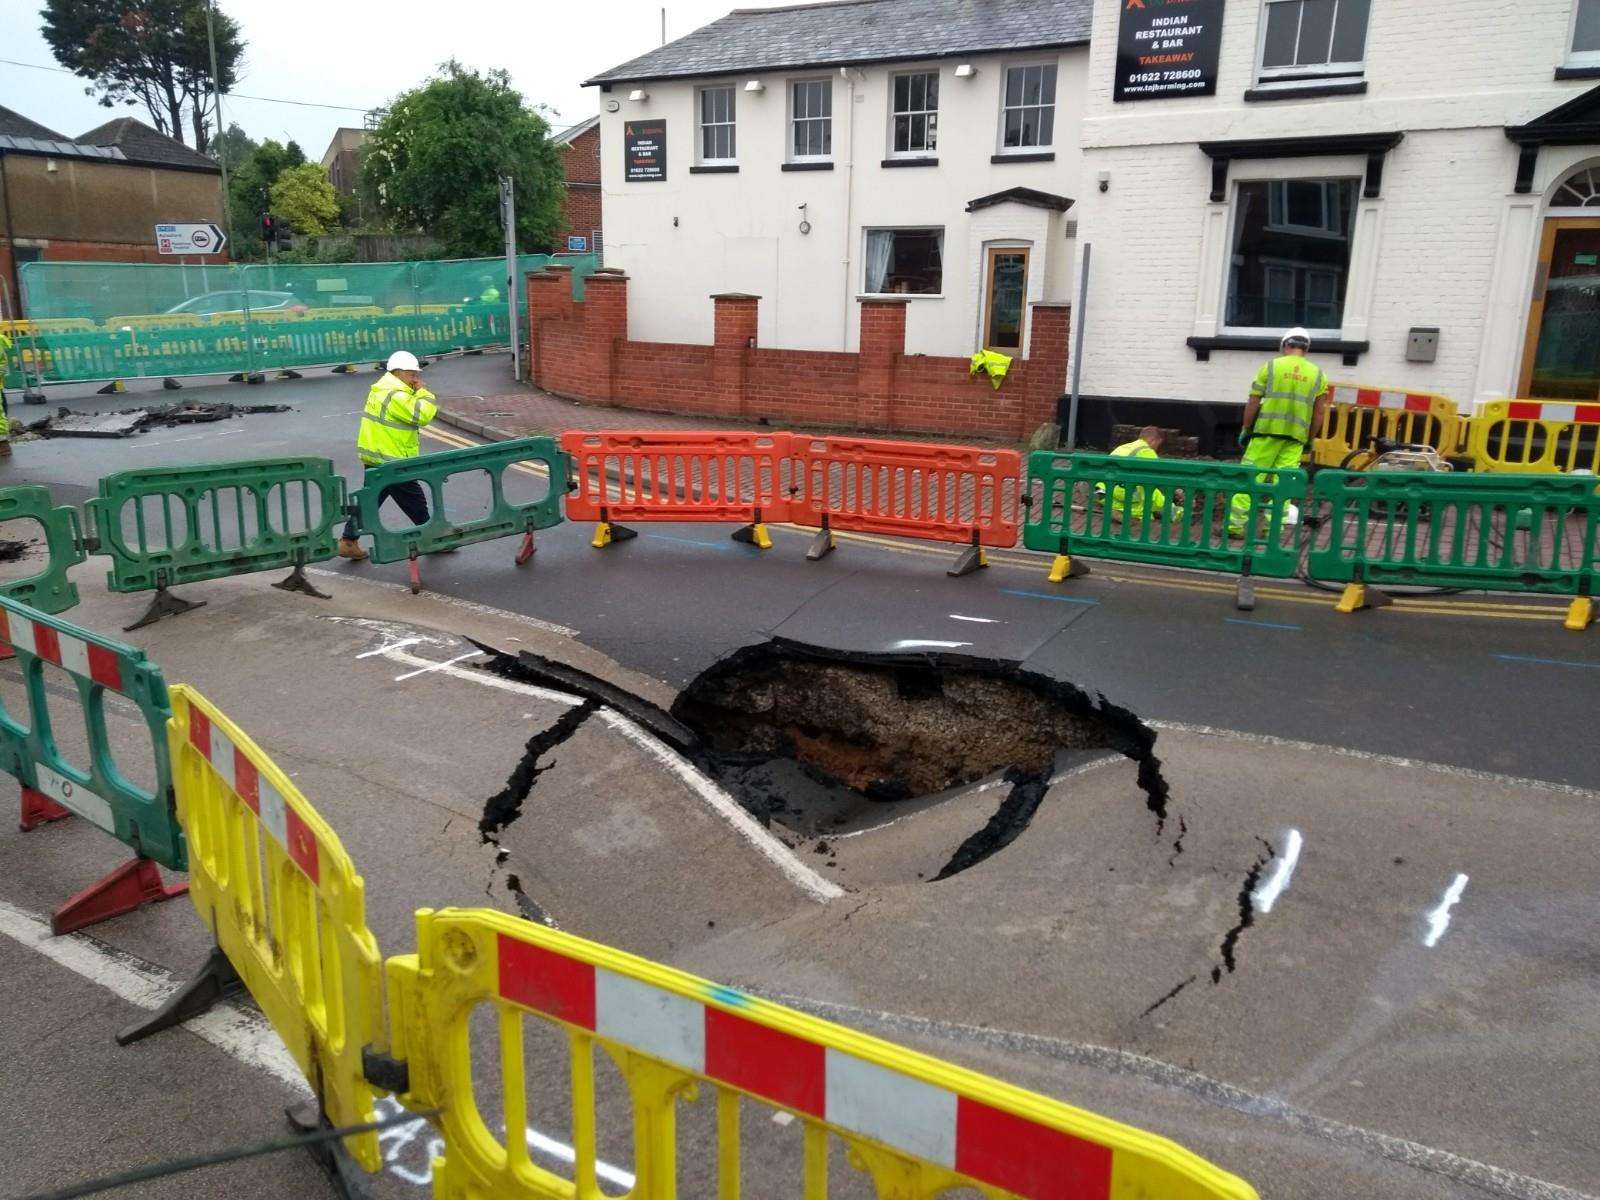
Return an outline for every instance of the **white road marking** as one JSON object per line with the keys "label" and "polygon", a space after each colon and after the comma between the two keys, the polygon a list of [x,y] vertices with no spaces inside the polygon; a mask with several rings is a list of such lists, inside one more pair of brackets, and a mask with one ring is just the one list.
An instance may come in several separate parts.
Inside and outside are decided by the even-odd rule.
{"label": "white road marking", "polygon": [[[128,955],[120,954],[82,934],[52,936],[47,920],[0,900],[0,933],[141,1009],[154,1011],[181,987],[168,971]],[[225,1002],[186,1022],[182,1028],[206,1041],[238,1061],[264,1071],[305,1097],[312,1094],[299,1068],[264,1016]]]}
{"label": "white road marking", "polygon": [[385,654],[391,650],[404,648],[421,643],[423,639],[419,637],[410,637],[376,649],[363,652],[354,656],[358,659],[362,659]]}
{"label": "white road marking", "polygon": [[922,639],[903,639],[894,643],[890,648],[896,650],[918,648],[931,648],[952,649],[972,646],[972,642]]}
{"label": "white road marking", "polygon": [[483,652],[475,649],[474,650],[443,662],[431,663],[427,666],[396,676],[394,682],[400,682],[421,675],[440,670],[471,658],[481,656]]}
{"label": "white road marking", "polygon": [[1449,927],[1451,910],[1460,900],[1469,879],[1468,875],[1458,872],[1444,894],[1439,904],[1427,914],[1429,929],[1423,940],[1424,947],[1434,947]]}
{"label": "white road marking", "polygon": [[1270,913],[1277,900],[1288,887],[1299,858],[1303,843],[1303,837],[1297,829],[1289,829],[1284,849],[1270,878],[1257,888],[1253,896],[1254,910],[1261,914]]}
{"label": "white road marking", "polygon": [[[436,592],[429,592],[429,598],[434,601],[481,615],[514,622],[564,637],[575,637],[579,631],[556,623]],[[307,573],[355,584],[411,594],[408,585],[364,577],[352,571],[334,570],[308,566]]]}
{"label": "white road marking", "polygon": [[[602,707],[596,715],[682,782],[781,872],[789,881],[820,903],[845,895],[844,889],[817,873],[757,821],[728,793],[675,751],[614,710]],[[473,683],[569,706],[581,703],[579,697],[448,664],[435,664],[397,649],[386,656],[393,662],[438,670],[444,674]]]}
{"label": "white road marking", "polygon": [[948,617],[955,620],[967,622],[988,624],[1001,623],[996,619],[979,617],[954,613],[950,613]]}

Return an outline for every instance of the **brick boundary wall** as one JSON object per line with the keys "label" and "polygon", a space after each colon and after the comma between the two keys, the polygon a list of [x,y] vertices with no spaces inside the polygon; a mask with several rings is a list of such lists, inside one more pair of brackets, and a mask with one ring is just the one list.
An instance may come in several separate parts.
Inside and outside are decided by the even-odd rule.
{"label": "brick boundary wall", "polygon": [[998,392],[983,375],[971,376],[967,358],[904,354],[907,300],[886,297],[860,299],[860,353],[771,349],[757,346],[759,297],[735,293],[714,295],[714,333],[711,345],[639,342],[627,338],[627,275],[608,269],[587,277],[583,302],[573,298],[570,267],[555,265],[526,276],[532,379],[536,386],[563,398],[624,408],[818,428],[942,434],[1010,442],[1026,441],[1038,426],[1055,420],[1057,402],[1065,387],[1071,312],[1066,303],[1032,303],[1030,357],[1016,359]]}

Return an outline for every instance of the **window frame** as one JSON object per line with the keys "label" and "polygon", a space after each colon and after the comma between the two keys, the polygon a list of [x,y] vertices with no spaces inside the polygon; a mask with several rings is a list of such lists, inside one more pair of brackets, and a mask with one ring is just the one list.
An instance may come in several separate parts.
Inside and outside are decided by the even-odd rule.
{"label": "window frame", "polygon": [[[947,227],[922,224],[902,225],[864,225],[860,226],[861,278],[861,297],[875,299],[918,300],[946,299],[944,271]],[[939,239],[940,269],[940,290],[936,292],[872,292],[866,290],[868,265],[867,250],[869,235],[874,232],[905,233],[936,233]]]}
{"label": "window frame", "polygon": [[[832,136],[834,115],[832,76],[803,76],[786,79],[786,94],[785,161],[792,163],[830,163],[834,161]],[[812,122],[825,120],[827,124],[829,150],[822,154],[800,154],[796,152],[796,124],[801,120]],[[828,100],[828,111],[826,117],[796,117],[796,88],[810,84],[820,84],[825,87]]]}
{"label": "window frame", "polygon": [[[1291,86],[1311,82],[1364,78],[1368,37],[1371,20],[1371,7],[1369,3],[1367,24],[1362,40],[1362,56],[1358,61],[1272,67],[1264,65],[1269,13],[1274,4],[1294,3],[1303,5],[1307,0],[1261,0],[1255,63],[1257,83],[1264,86],[1277,85]],[[1336,7],[1333,24],[1330,29],[1330,57],[1337,26],[1339,0],[1335,0]],[[1298,50],[1298,27],[1296,42]]]}
{"label": "window frame", "polygon": [[[1268,180],[1268,219],[1265,226],[1267,230],[1312,238],[1339,239],[1339,230],[1330,226],[1330,217],[1336,215],[1337,203],[1331,203],[1330,186],[1341,182],[1341,178],[1284,178]],[[1314,226],[1301,224],[1290,220],[1288,189],[1290,184],[1318,184],[1323,223]],[[1283,185],[1281,207],[1283,220],[1275,220],[1272,212],[1274,197],[1273,185]]]}
{"label": "window frame", "polygon": [[[1214,336],[1235,337],[1276,337],[1282,334],[1282,326],[1258,326],[1237,324],[1232,319],[1232,301],[1239,272],[1239,263],[1231,248],[1239,210],[1239,201],[1244,185],[1265,183],[1269,186],[1276,182],[1349,183],[1354,188],[1350,216],[1349,250],[1343,269],[1324,264],[1305,264],[1280,254],[1263,255],[1260,260],[1266,269],[1290,269],[1322,272],[1334,275],[1336,292],[1338,278],[1341,274],[1346,288],[1340,306],[1339,327],[1306,326],[1315,338],[1336,341],[1342,340],[1358,261],[1356,234],[1359,227],[1362,179],[1360,174],[1319,173],[1248,177],[1232,179],[1223,233],[1225,239],[1224,267],[1220,280],[1221,294]],[[1264,228],[1310,238],[1336,238],[1338,233],[1270,223],[1270,199]]]}
{"label": "window frame", "polygon": [[1579,12],[1585,2],[1600,5],[1600,0],[1573,0],[1564,48],[1564,65],[1584,67],[1600,66],[1600,48],[1592,50],[1580,51],[1574,48]]}
{"label": "window frame", "polygon": [[[1046,153],[1055,151],[1056,116],[1059,105],[1058,97],[1061,71],[1059,57],[1029,58],[1003,63],[999,75],[998,115],[996,139],[996,154],[1002,156]],[[1056,72],[1049,105],[1018,104],[1017,109],[1041,109],[1048,107],[1051,113],[1051,139],[1047,142],[1040,142],[1030,145],[1009,146],[1005,145],[1006,118],[1011,109],[1007,102],[1007,86],[1011,70],[1025,70],[1031,67],[1054,67]]]}
{"label": "window frame", "polygon": [[[937,124],[940,111],[937,100],[931,109],[926,107],[926,90],[923,108],[902,110],[896,108],[895,92],[898,79],[920,76],[932,79],[941,93],[943,90],[941,72],[937,65],[888,72],[888,124],[886,157],[893,159],[912,159],[931,158],[937,155]],[[896,117],[903,116],[922,116],[932,120],[933,145],[926,145],[919,149],[900,150],[896,148]]]}
{"label": "window frame", "polygon": [[[694,91],[696,146],[695,164],[703,166],[726,166],[737,165],[737,85],[733,83],[716,83],[697,86]],[[728,120],[724,122],[713,122],[708,125],[704,120],[703,98],[708,92],[725,91],[729,94]],[[704,152],[706,128],[725,128],[729,130],[729,148],[732,153],[727,157],[707,157]]]}

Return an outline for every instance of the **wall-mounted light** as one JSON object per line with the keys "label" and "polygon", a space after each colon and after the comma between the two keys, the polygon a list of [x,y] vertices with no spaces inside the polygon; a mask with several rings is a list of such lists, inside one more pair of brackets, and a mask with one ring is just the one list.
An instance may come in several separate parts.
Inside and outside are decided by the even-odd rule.
{"label": "wall-mounted light", "polygon": [[977,72],[977,68],[972,64],[968,63],[964,63],[957,66],[955,70],[955,76],[958,78],[972,78]]}
{"label": "wall-mounted light", "polygon": [[607,99],[603,106],[605,111],[609,113],[616,113],[620,108],[620,104],[614,99]]}
{"label": "wall-mounted light", "polygon": [[743,90],[747,93],[758,94],[762,93],[766,90],[766,86],[761,80],[753,79],[746,82]]}
{"label": "wall-mounted light", "polygon": [[1103,170],[1098,173],[1098,188],[1101,193],[1106,193],[1109,189],[1111,176],[1109,171]]}
{"label": "wall-mounted light", "polygon": [[643,89],[634,89],[629,94],[628,99],[633,102],[643,102],[649,99],[649,93]]}

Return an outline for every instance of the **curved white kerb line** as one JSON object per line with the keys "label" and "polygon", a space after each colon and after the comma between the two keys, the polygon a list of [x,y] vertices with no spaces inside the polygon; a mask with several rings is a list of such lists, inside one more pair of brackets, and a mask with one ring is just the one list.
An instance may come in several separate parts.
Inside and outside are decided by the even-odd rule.
{"label": "curved white kerb line", "polygon": [[1284,850],[1270,878],[1258,887],[1252,898],[1255,910],[1261,914],[1270,913],[1277,900],[1288,887],[1298,862],[1303,843],[1303,837],[1297,829],[1290,829],[1287,835]]}
{"label": "curved white kerb line", "polygon": [[1460,901],[1469,879],[1468,874],[1458,873],[1444,894],[1439,905],[1427,914],[1429,929],[1423,940],[1424,946],[1430,948],[1436,945],[1449,926],[1451,909]]}

